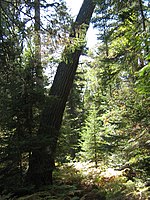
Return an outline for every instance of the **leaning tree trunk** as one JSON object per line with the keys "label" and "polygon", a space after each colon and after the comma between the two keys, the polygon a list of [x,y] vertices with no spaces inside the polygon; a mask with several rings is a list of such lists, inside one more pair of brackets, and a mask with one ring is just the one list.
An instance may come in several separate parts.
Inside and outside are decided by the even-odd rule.
{"label": "leaning tree trunk", "polygon": [[59,65],[51,88],[50,93],[51,98],[49,102],[47,102],[41,116],[40,126],[38,132],[38,146],[32,151],[32,155],[29,163],[28,178],[29,182],[34,184],[38,186],[45,184],[52,184],[52,173],[54,168],[55,150],[56,152],[57,141],[59,137],[59,132],[66,103],[68,97],[72,86],[78,64],[80,55],[81,55],[83,47],[84,47],[83,42],[86,33],[95,7],[95,3],[91,0],[84,0],[78,15],[72,27],[69,39],[68,45],[65,49],[63,53],[63,58]]}

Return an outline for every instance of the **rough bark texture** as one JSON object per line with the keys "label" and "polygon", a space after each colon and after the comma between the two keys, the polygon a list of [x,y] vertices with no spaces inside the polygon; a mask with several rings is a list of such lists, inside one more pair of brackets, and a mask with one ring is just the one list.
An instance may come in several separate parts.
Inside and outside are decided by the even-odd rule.
{"label": "rough bark texture", "polygon": [[[32,155],[30,160],[28,174],[28,178],[29,182],[34,184],[38,186],[45,184],[52,184],[52,173],[54,168],[55,150],[56,152],[57,141],[59,136],[59,132],[61,125],[63,115],[67,99],[69,95],[73,82],[78,64],[79,58],[82,52],[83,46],[79,46],[70,53],[65,54],[66,59],[59,64],[52,86],[50,92],[50,96],[52,97],[48,103],[47,101],[45,108],[42,113],[41,118],[40,127],[38,133],[38,135],[41,139],[40,147],[39,145],[33,152],[32,150]],[[70,36],[71,38],[78,37],[80,38],[80,33],[76,35],[76,30],[78,30],[81,25],[86,25],[86,32],[89,26],[90,20],[95,7],[95,3],[91,0],[84,0],[78,15],[74,24],[71,31]]]}

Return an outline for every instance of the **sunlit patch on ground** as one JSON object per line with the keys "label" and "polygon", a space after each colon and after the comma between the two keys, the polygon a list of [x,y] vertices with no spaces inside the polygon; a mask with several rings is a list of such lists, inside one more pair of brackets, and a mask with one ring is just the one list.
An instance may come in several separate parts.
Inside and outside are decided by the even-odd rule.
{"label": "sunlit patch on ground", "polygon": [[[71,163],[67,166],[71,169],[74,169],[74,172],[72,174],[70,171],[66,171],[68,177],[69,175],[73,184],[77,180],[80,176],[80,184],[85,186],[83,187],[91,188],[96,187],[105,192],[106,194],[106,200],[110,200],[111,199],[115,200],[119,198],[121,199],[128,200],[149,200],[147,196],[149,195],[148,188],[145,187],[143,183],[136,181],[138,180],[134,181],[128,180],[128,179],[125,174],[125,170],[116,170],[112,168],[105,168],[102,166],[100,166],[96,168],[95,167],[94,163],[90,162],[78,162],[74,163]],[[73,179],[77,176],[78,177],[77,179]]]}
{"label": "sunlit patch on ground", "polygon": [[106,171],[101,173],[102,176],[110,177],[114,176],[118,176],[122,175],[122,171],[118,171],[113,169],[114,168],[108,168]]}

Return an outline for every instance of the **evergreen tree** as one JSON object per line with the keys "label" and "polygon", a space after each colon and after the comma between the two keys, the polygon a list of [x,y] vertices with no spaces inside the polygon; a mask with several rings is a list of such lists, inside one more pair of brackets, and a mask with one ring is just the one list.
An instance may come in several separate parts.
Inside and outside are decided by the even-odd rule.
{"label": "evergreen tree", "polygon": [[[20,142],[23,138],[23,134],[22,130],[20,126],[20,119],[18,122],[18,113],[20,109],[20,114],[22,114],[21,106],[22,88],[23,87],[22,70],[21,62],[22,56],[22,47],[24,36],[20,34],[24,30],[24,26],[21,20],[20,13],[15,8],[17,5],[19,9],[22,3],[18,2],[13,2],[1,1],[1,8],[0,6],[1,14],[1,25],[0,23],[1,31],[0,40],[1,46],[0,51],[1,67],[0,72],[1,76],[0,80],[1,90],[0,107],[1,117],[0,122],[1,120],[0,126],[2,138],[1,140],[2,144],[1,148],[2,152],[1,165],[1,184],[2,190],[4,185],[8,188],[18,187],[18,185],[22,184],[22,157],[21,153]],[[17,184],[15,183],[17,179]]]}
{"label": "evergreen tree", "polygon": [[100,130],[101,122],[99,118],[96,106],[93,103],[90,107],[88,112],[88,116],[85,123],[85,127],[84,127],[82,132],[81,133],[81,157],[83,157],[83,160],[86,161],[90,161],[94,162],[96,167],[98,166],[98,161],[102,159],[102,157],[100,149],[100,144],[101,142],[100,133],[101,135]]}
{"label": "evergreen tree", "polygon": [[82,5],[78,15],[74,24],[71,30],[70,37],[70,41],[73,41],[72,45],[69,44],[65,49],[63,55],[62,62],[60,62],[50,91],[50,95],[54,98],[51,101],[47,102],[41,116],[40,126],[38,132],[38,134],[42,140],[44,134],[44,140],[47,139],[46,142],[41,143],[40,147],[36,149],[32,152],[32,156],[30,162],[28,173],[28,177],[30,182],[38,186],[39,185],[50,183],[52,184],[52,174],[54,167],[54,161],[56,150],[57,143],[59,136],[59,132],[61,125],[63,114],[68,96],[74,79],[75,73],[77,68],[80,55],[84,46],[84,40],[86,32],[90,22],[91,17],[95,7],[95,3],[91,2],[92,1],[85,0]]}
{"label": "evergreen tree", "polygon": [[[58,8],[58,3],[49,4],[45,2],[41,2],[35,0],[35,2],[29,1],[9,1],[11,2],[1,1],[0,13],[1,17],[0,26],[1,27],[0,31],[0,57],[2,65],[0,72],[0,83],[1,87],[0,110],[1,115],[0,126],[2,139],[1,140],[1,148],[2,152],[1,165],[1,184],[2,189],[11,190],[11,191],[16,190],[24,185],[26,171],[29,166],[31,156],[33,149],[34,149],[41,145],[40,141],[37,137],[38,127],[39,129],[40,114],[43,107],[43,104],[47,102],[49,98],[45,89],[45,81],[43,75],[43,67],[42,63],[43,55],[41,52],[41,35],[45,33],[46,31],[42,25],[40,13],[40,8],[44,9],[49,8],[53,9],[53,13],[58,11],[57,15],[53,17],[51,16],[52,21],[50,25],[63,13],[65,16],[66,10],[65,4],[62,1],[61,8]],[[60,20],[59,28],[64,26],[63,30],[67,31],[65,25],[61,23],[67,21],[64,15],[64,18]],[[53,40],[58,40],[58,37],[55,33]],[[29,22],[34,21],[34,26]],[[52,48],[54,52],[54,47]]]}
{"label": "evergreen tree", "polygon": [[80,149],[79,143],[80,137],[80,132],[84,123],[84,113],[83,94],[83,90],[85,82],[84,77],[83,70],[80,65],[79,65],[71,91],[67,102],[65,111],[62,124],[61,131],[61,135],[59,139],[58,146],[58,151],[57,149],[58,154],[57,158],[61,161],[62,160],[70,160],[78,159],[78,153]]}
{"label": "evergreen tree", "polygon": [[[101,120],[103,121],[103,133],[102,137],[106,147],[109,146],[108,158],[115,163],[123,162],[122,164],[128,162],[132,165],[138,167],[138,163],[135,157],[140,157],[143,151],[143,147],[139,148],[139,138],[143,138],[145,145],[145,157],[149,160],[149,154],[147,151],[147,145],[145,139],[144,139],[148,132],[149,126],[146,121],[149,119],[149,115],[145,109],[146,107],[148,110],[148,104],[142,103],[148,100],[147,92],[149,87],[149,80],[146,84],[145,90],[142,83],[144,79],[142,78],[144,74],[141,73],[145,71],[145,81],[149,76],[147,58],[148,57],[147,44],[148,40],[146,39],[149,35],[148,30],[147,17],[148,5],[145,1],[143,5],[141,1],[132,2],[128,1],[120,2],[113,1],[110,5],[101,1],[99,7],[97,7],[97,15],[93,21],[96,22],[96,26],[101,30],[100,35],[101,44],[98,49],[96,66],[101,66],[97,70],[97,74],[99,85],[97,92],[106,96],[105,101],[107,108],[101,116]],[[138,130],[135,131],[135,127],[139,127]],[[143,110],[145,110],[145,115],[143,114]],[[144,123],[146,123],[145,125],[138,125]],[[106,9],[106,13],[102,11]],[[135,145],[138,150],[135,150]],[[108,12],[109,8],[111,12]],[[142,22],[144,18],[144,24]],[[134,148],[131,148],[132,144]]]}
{"label": "evergreen tree", "polygon": [[[52,183],[52,174],[54,167],[54,161],[57,155],[57,160],[62,162],[77,158],[80,153],[83,160],[95,162],[96,168],[102,161],[109,166],[127,166],[137,171],[137,177],[146,180],[149,175],[149,106],[149,94],[150,90],[149,80],[150,76],[149,53],[149,26],[148,1],[113,0],[95,1],[85,0],[74,23],[67,12],[65,1],[60,0],[51,2],[43,0],[15,1],[0,1],[0,83],[1,87],[0,94],[0,125],[1,145],[0,186],[2,190],[13,191],[24,186],[24,183],[39,186]],[[78,63],[85,46],[85,35],[97,2],[95,17],[93,19],[94,26],[100,30],[98,37],[100,43],[90,59],[84,62],[83,72],[77,71]],[[44,70],[50,68],[50,80],[44,74]],[[65,47],[60,57],[63,46]],[[87,84],[83,79],[83,73]],[[54,80],[52,78],[55,73],[56,72]],[[57,71],[55,69],[58,63]],[[56,154],[57,142],[58,148]]]}

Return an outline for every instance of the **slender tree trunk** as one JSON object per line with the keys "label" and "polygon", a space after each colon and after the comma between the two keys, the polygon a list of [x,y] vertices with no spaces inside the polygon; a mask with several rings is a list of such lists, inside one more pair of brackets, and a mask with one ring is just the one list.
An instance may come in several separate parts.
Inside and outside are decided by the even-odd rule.
{"label": "slender tree trunk", "polygon": [[40,26],[41,22],[40,9],[40,0],[34,0],[34,8],[35,12],[34,19],[35,19],[34,24],[34,43],[35,47],[34,58],[34,63],[35,75],[36,85],[37,91],[36,91],[38,94],[43,96],[44,95],[43,92],[43,70],[41,60],[41,30]]}
{"label": "slender tree trunk", "polygon": [[95,3],[91,0],[84,0],[78,15],[75,22],[72,27],[70,35],[70,44],[67,46],[73,45],[73,48],[68,51],[68,47],[65,48],[64,53],[65,60],[60,63],[57,70],[50,92],[51,99],[46,104],[45,108],[42,113],[41,118],[40,126],[39,128],[38,135],[41,139],[40,144],[33,152],[30,160],[28,174],[28,178],[29,182],[34,184],[38,186],[45,184],[52,184],[52,173],[54,168],[55,150],[56,152],[57,141],[59,137],[59,132],[66,103],[68,97],[72,86],[78,64],[80,55],[82,54],[83,44],[79,45],[74,44],[73,38],[78,38],[79,42],[83,37],[83,31],[84,33],[84,39],[87,30],[95,7]]}
{"label": "slender tree trunk", "polygon": [[[146,32],[146,25],[145,20],[146,22],[144,13],[143,8],[143,4],[142,0],[138,0],[139,2],[140,11],[142,20],[142,24],[143,32]],[[149,51],[149,46],[146,40],[144,41],[145,47],[145,54],[148,55]],[[140,59],[140,68],[143,68],[144,66],[144,60],[142,59]]]}
{"label": "slender tree trunk", "polygon": [[[142,0],[139,0],[139,3],[141,15],[142,19],[143,31],[146,31],[146,26],[144,13],[143,8],[143,4]],[[145,41],[146,50],[146,54],[150,53],[149,52],[149,46],[148,43],[147,45]]]}
{"label": "slender tree trunk", "polygon": [[141,13],[142,21],[143,31],[147,30],[146,29],[145,20],[145,18],[143,10],[143,5],[142,0],[139,0],[140,11]]}

